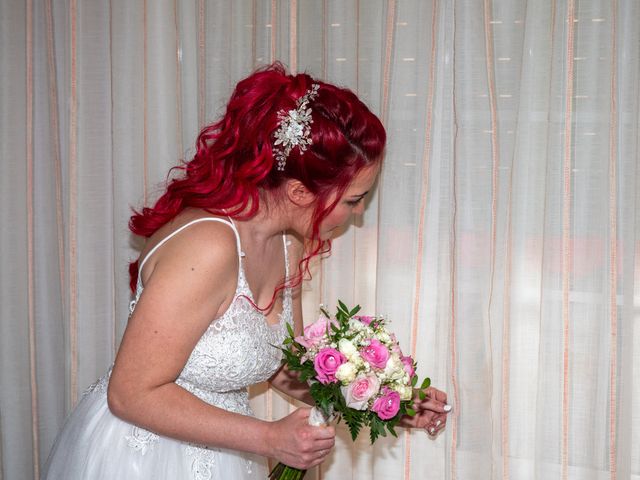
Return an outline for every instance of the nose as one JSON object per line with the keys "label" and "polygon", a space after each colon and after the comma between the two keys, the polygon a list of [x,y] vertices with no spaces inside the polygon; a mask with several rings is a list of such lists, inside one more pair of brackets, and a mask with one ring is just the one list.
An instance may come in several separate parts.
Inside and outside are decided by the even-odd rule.
{"label": "nose", "polygon": [[364,203],[365,202],[361,201],[352,210],[354,214],[361,215],[364,213]]}

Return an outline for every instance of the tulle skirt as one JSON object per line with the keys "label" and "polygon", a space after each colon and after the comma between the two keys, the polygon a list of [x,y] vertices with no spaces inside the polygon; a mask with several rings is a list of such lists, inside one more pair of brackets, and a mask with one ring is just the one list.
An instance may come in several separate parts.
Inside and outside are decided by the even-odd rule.
{"label": "tulle skirt", "polygon": [[200,480],[235,479],[265,479],[268,473],[265,459],[255,455],[225,449],[205,448],[154,434],[124,421],[113,415],[107,405],[106,392],[100,389],[89,392],[85,395],[69,417],[57,438],[48,459],[42,478],[46,480],[100,480],[104,479],[133,480],[189,479]]}

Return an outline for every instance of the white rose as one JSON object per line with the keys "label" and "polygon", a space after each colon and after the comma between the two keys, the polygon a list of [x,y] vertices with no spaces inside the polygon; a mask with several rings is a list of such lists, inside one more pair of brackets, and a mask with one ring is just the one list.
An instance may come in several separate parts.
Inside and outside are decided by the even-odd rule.
{"label": "white rose", "polygon": [[339,366],[335,374],[336,379],[346,384],[352,382],[355,378],[357,372],[357,368],[350,362],[346,362]]}
{"label": "white rose", "polygon": [[395,390],[400,394],[400,397],[402,401],[407,401],[412,399],[413,395],[413,390],[411,386],[407,385],[400,384],[396,384],[393,388]]}
{"label": "white rose", "polygon": [[394,380],[399,380],[403,378],[405,374],[404,366],[397,354],[392,354],[387,363],[384,370],[384,373],[387,378]]}
{"label": "white rose", "polygon": [[338,350],[345,355],[350,361],[354,355],[358,353],[358,352],[354,344],[349,340],[343,338],[338,341]]}

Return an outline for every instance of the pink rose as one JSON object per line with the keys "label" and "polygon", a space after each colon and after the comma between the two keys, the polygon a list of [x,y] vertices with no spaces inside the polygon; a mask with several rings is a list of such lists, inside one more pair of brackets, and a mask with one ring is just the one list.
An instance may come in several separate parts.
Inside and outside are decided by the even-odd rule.
{"label": "pink rose", "polygon": [[294,340],[308,349],[316,346],[321,343],[327,333],[330,332],[331,324],[338,326],[337,322],[333,319],[330,320],[324,317],[323,317],[315,322],[305,327],[303,335],[295,338]]}
{"label": "pink rose", "polygon": [[373,316],[356,316],[352,317],[358,320],[362,323],[366,325],[370,325],[374,318]]}
{"label": "pink rose", "polygon": [[404,367],[405,372],[409,375],[410,378],[414,376],[415,372],[414,362],[412,358],[409,356],[401,356],[401,361]]}
{"label": "pink rose", "polygon": [[337,381],[335,374],[339,366],[347,361],[346,357],[339,351],[333,348],[324,348],[319,351],[314,360],[314,368],[317,374],[316,377],[320,383],[325,384],[332,383]]}
{"label": "pink rose", "polygon": [[376,412],[380,419],[384,420],[388,420],[396,416],[400,407],[400,397],[399,393],[386,387],[384,387],[382,395],[375,400],[371,409],[372,411]]}
{"label": "pink rose", "polygon": [[377,339],[370,339],[368,345],[361,349],[360,353],[363,359],[375,368],[384,369],[390,356],[389,349]]}
{"label": "pink rose", "polygon": [[342,394],[348,407],[358,410],[366,410],[369,401],[379,390],[380,384],[377,376],[373,374],[367,375],[359,375],[352,383],[347,386],[342,386],[341,389]]}

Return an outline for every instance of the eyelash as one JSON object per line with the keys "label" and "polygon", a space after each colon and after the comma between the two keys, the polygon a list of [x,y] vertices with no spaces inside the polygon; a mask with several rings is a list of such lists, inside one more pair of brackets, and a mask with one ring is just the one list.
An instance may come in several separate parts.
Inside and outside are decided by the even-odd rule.
{"label": "eyelash", "polygon": [[363,197],[362,197],[357,200],[351,200],[345,202],[350,206],[357,206],[363,199]]}

